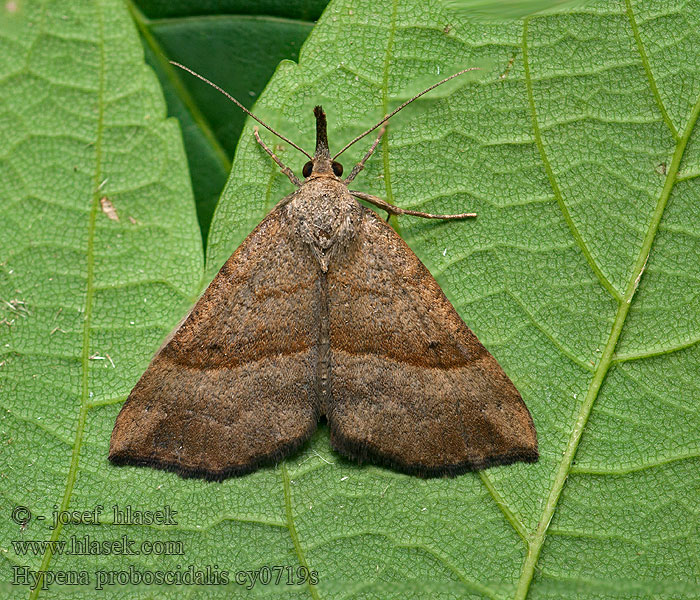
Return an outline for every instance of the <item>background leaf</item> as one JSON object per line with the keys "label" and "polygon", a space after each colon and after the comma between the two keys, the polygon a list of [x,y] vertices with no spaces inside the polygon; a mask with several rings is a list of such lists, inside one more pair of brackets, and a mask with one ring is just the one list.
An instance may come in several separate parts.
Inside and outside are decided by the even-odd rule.
{"label": "background leaf", "polygon": [[328,0],[270,1],[262,2],[245,0],[206,2],[182,0],[164,2],[156,0],[126,0],[140,33],[148,63],[154,68],[163,88],[169,115],[177,117],[181,124],[203,240],[206,241],[213,212],[229,173],[236,145],[245,120],[245,114],[218,92],[171,65],[168,60],[182,63],[221,85],[250,109],[282,59],[296,60],[301,46]]}
{"label": "background leaf", "polygon": [[443,0],[446,6],[467,17],[483,20],[501,21],[522,18],[538,13],[564,9],[581,9],[586,7],[588,0],[502,0],[498,2],[493,2],[489,0]]}
{"label": "background leaf", "polygon": [[[77,4],[68,20],[51,3],[30,14],[3,14],[0,57],[3,138],[9,139],[0,161],[3,216],[13,224],[3,236],[1,286],[7,321],[2,333],[3,439],[1,463],[4,517],[20,504],[50,518],[53,504],[84,510],[100,504],[155,510],[167,505],[177,512],[177,526],[67,525],[56,532],[34,519],[24,531],[8,518],[1,522],[2,580],[12,581],[12,566],[89,570],[93,585],[69,590],[93,598],[95,570],[229,570],[231,585],[189,588],[190,597],[237,597],[249,594],[232,574],[278,564],[318,570],[318,586],[256,585],[252,594],[323,598],[695,598],[700,584],[698,380],[700,215],[697,181],[700,163],[695,127],[700,106],[699,7],[696,2],[596,2],[582,10],[498,25],[468,23],[438,3],[332,2],[301,51],[299,65],[283,62],[255,109],[304,147],[312,146],[312,106],[321,101],[329,114],[332,147],[338,147],[412,93],[429,74],[437,79],[454,66],[492,65],[479,74],[419,101],[399,115],[358,185],[406,207],[442,212],[475,210],[480,217],[472,222],[435,224],[404,218],[396,225],[477,334],[498,359],[522,393],[538,428],[541,462],[493,469],[448,480],[421,480],[371,466],[356,467],[332,452],[323,426],[306,449],[278,466],[218,485],[142,468],[112,468],[106,461],[108,440],[120,403],[145,367],[165,331],[178,320],[201,275],[192,209],[175,214],[188,197],[182,181],[184,160],[175,140],[134,149],[121,129],[103,138],[104,160],[95,160],[96,119],[142,118],[135,140],[158,138],[152,131],[173,131],[140,61],[125,12],[106,2]],[[211,230],[205,281],[289,187],[254,141],[248,124]],[[9,540],[81,537],[88,534],[95,539],[171,540],[184,543],[184,555],[19,557]],[[110,170],[103,189],[123,216],[119,194],[138,189],[134,203],[150,235],[137,239],[99,210],[99,184]],[[98,593],[108,597],[181,597],[183,586],[114,586]],[[125,173],[159,181],[155,189],[121,188]],[[296,170],[305,160],[266,136]],[[346,168],[365,151],[360,143],[343,156]],[[56,596],[66,587],[54,586],[33,596]],[[4,585],[8,592],[25,598],[28,589]],[[116,367],[89,357],[109,353]],[[133,318],[144,328],[129,338]],[[72,181],[74,156],[82,177]],[[180,159],[163,169],[164,155]],[[135,99],[126,90],[148,89]]]}

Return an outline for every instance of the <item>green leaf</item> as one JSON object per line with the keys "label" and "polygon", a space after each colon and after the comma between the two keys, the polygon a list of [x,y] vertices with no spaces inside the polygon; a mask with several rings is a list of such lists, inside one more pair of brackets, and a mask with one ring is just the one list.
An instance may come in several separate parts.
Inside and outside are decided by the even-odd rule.
{"label": "green leaf", "polygon": [[[330,449],[327,428],[322,426],[307,447],[281,465],[216,485],[150,469],[111,467],[106,459],[109,437],[120,404],[196,291],[201,275],[200,250],[182,150],[141,58],[135,31],[116,3],[84,1],[65,14],[64,3],[5,2],[0,25],[0,154],[3,230],[0,258],[0,299],[5,301],[0,378],[2,382],[0,543],[3,592],[25,598],[28,586],[12,586],[13,566],[61,572],[86,568],[91,584],[38,590],[32,596],[179,598],[186,592],[178,585],[134,587],[118,580],[95,592],[96,572],[125,572],[126,582],[147,571],[227,570],[232,583],[188,589],[192,597],[232,598],[250,595],[234,573],[276,566],[317,570],[319,585],[255,584],[253,594],[306,598],[696,598],[700,584],[698,497],[700,368],[699,197],[700,153],[696,130],[700,92],[700,7],[695,3],[598,1],[577,12],[540,15],[508,24],[475,24],[447,10],[439,2],[332,1],[294,63],[282,63],[256,107],[262,117],[307,149],[313,145],[312,105],[322,103],[329,115],[331,148],[341,146],[417,90],[430,74],[436,81],[458,66],[483,65],[478,77],[436,90],[399,113],[356,186],[406,207],[438,212],[477,211],[475,221],[436,224],[403,217],[396,226],[522,393],[537,426],[542,459],[535,465],[513,465],[451,479],[421,480],[376,467],[352,465]],[[248,123],[210,233],[205,282],[290,185],[254,141]],[[181,541],[184,554],[124,556],[19,555],[10,540],[69,540],[73,535],[98,540]],[[147,526],[111,524],[113,504],[141,510],[173,509],[178,525]],[[105,506],[101,527],[71,524],[49,530],[53,505],[82,510]],[[267,134],[284,161],[298,171],[305,159]],[[20,504],[47,521],[30,520],[24,531],[9,515]],[[342,157],[347,170],[366,150],[372,138],[355,145]],[[110,198],[121,219],[113,222],[100,208],[102,194]]]}
{"label": "green leaf", "polygon": [[[58,570],[85,567],[84,558],[69,560],[43,552],[19,556],[10,540],[34,539],[63,540],[76,530],[51,529],[50,511],[106,503],[125,496],[118,477],[104,466],[111,421],[143,368],[143,362],[173,325],[173,317],[189,307],[199,290],[203,264],[202,246],[178,123],[165,117],[165,104],[155,76],[143,62],[143,52],[126,9],[118,0],[95,2],[5,2],[0,8],[0,205],[3,225],[0,252],[0,383],[3,412],[0,437],[2,580],[8,592],[27,596],[27,586],[14,586],[13,567]],[[27,506],[35,516],[47,515],[48,521],[31,520],[25,532],[11,517],[12,506]]]}

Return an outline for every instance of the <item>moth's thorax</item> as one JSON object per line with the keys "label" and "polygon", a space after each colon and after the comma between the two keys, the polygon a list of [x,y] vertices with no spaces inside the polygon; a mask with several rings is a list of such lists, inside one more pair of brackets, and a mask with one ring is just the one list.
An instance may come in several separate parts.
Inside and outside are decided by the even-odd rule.
{"label": "moth's thorax", "polygon": [[307,178],[289,203],[285,207],[298,235],[309,247],[321,266],[322,271],[326,272],[331,261],[347,250],[354,240],[362,218],[363,208],[350,194],[346,185],[333,176]]}

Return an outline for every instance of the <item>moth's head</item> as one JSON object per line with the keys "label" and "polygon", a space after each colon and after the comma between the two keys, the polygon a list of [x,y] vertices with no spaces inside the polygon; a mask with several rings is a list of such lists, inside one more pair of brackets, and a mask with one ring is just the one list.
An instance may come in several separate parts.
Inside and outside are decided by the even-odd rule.
{"label": "moth's head", "polygon": [[305,164],[302,170],[302,175],[307,179],[311,177],[331,177],[338,180],[342,175],[343,169],[342,165],[331,158],[328,145],[326,116],[321,106],[314,107],[314,114],[316,118],[316,149],[313,158]]}

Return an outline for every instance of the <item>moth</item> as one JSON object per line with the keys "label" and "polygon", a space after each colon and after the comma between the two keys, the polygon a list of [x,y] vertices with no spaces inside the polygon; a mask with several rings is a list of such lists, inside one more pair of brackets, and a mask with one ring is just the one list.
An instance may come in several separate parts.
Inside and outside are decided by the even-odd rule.
{"label": "moth", "polygon": [[[538,459],[537,435],[530,413],[509,377],[459,316],[425,266],[388,223],[359,199],[391,214],[437,219],[463,219],[475,214],[439,215],[401,209],[375,196],[348,189],[382,139],[386,121],[413,100],[465,71],[454,74],[410,99],[332,156],[328,144],[326,115],[320,106],[315,107],[316,147],[312,156],[261,121],[217,86],[182,65],[177,65],[219,89],[261,124],[309,157],[300,179],[265,145],[255,127],[255,139],[296,186],[294,192],[280,200],[230,257],[187,316],[162,345],[120,411],[111,437],[109,460],[116,465],[145,465],[211,481],[245,474],[288,457],[311,437],[322,415],[328,420],[331,445],[341,454],[357,462],[370,462],[422,477],[453,476],[466,471]],[[354,143],[382,125],[381,131],[366,154],[345,179],[337,157]]]}

